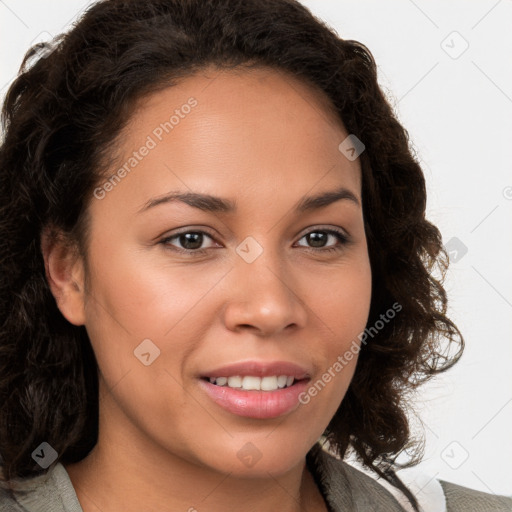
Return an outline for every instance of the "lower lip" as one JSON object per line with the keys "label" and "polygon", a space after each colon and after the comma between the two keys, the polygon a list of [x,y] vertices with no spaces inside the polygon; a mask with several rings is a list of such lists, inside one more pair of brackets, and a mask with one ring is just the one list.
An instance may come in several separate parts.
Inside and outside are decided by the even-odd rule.
{"label": "lower lip", "polygon": [[277,391],[262,391],[254,390],[248,391],[231,388],[227,386],[218,386],[200,378],[200,385],[215,403],[224,409],[231,413],[239,416],[260,419],[276,418],[297,408],[299,404],[299,395],[307,389],[309,379],[302,380],[295,383],[290,387],[276,390]]}

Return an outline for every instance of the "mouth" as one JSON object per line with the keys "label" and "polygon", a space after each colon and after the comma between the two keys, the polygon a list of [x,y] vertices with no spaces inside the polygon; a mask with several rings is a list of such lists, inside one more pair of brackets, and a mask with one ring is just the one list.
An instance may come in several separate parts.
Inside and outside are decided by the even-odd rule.
{"label": "mouth", "polygon": [[208,370],[198,376],[201,389],[208,395],[217,406],[234,415],[258,419],[269,419],[288,414],[297,409],[301,403],[300,397],[306,392],[312,373],[308,365],[302,365],[283,360],[264,361],[260,360],[244,360]]}

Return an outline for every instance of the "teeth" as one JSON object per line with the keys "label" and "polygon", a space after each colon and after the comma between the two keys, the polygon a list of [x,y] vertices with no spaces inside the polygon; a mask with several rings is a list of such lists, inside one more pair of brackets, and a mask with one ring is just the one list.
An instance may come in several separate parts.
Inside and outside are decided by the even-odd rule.
{"label": "teeth", "polygon": [[267,391],[279,389],[278,386],[277,381],[277,377],[275,376],[267,376],[261,379],[261,390]]}
{"label": "teeth", "polygon": [[287,376],[283,375],[282,375],[277,378],[277,384],[279,388],[284,388],[286,385],[287,387],[287,380],[288,380]]}
{"label": "teeth", "polygon": [[250,376],[246,376],[244,377],[243,378],[242,385],[242,389],[247,390],[260,390],[261,388],[261,384],[263,379],[256,377]]}
{"label": "teeth", "polygon": [[232,388],[241,388],[242,386],[242,378],[239,376],[231,376],[233,377],[229,377],[227,381],[228,386]]}
{"label": "teeth", "polygon": [[273,391],[291,386],[294,381],[294,376],[279,375],[281,376],[266,376],[262,378],[255,376],[240,376],[220,377],[216,378],[212,377],[209,378],[210,383],[217,384],[215,385],[248,390],[254,390]]}

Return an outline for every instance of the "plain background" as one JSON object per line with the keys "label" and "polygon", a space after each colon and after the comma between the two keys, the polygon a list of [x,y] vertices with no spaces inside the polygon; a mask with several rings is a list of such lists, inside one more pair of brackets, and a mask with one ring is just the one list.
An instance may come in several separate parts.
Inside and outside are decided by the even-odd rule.
{"label": "plain background", "polygon": [[[445,282],[449,298],[449,315],[462,331],[467,345],[464,356],[456,367],[420,389],[415,407],[422,419],[426,443],[424,460],[418,468],[433,476],[487,492],[512,495],[512,475],[509,465],[512,455],[512,165],[512,0],[459,1],[423,0],[366,1],[346,0],[302,0],[303,4],[345,39],[355,39],[366,45],[375,57],[379,71],[379,81],[409,135],[426,176],[428,191],[428,218],[440,228],[453,260]],[[76,0],[0,0],[0,96],[4,96],[8,86],[15,77],[23,56],[29,45],[46,40],[65,30],[90,3]]]}

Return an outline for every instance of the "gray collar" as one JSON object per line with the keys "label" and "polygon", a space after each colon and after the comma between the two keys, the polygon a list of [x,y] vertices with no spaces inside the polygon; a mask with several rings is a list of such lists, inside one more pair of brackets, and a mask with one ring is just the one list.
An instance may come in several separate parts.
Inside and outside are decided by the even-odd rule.
{"label": "gray collar", "polygon": [[392,494],[375,480],[328,452],[317,442],[306,455],[306,463],[322,494],[330,512],[359,512],[375,510],[381,512],[405,512]]}

